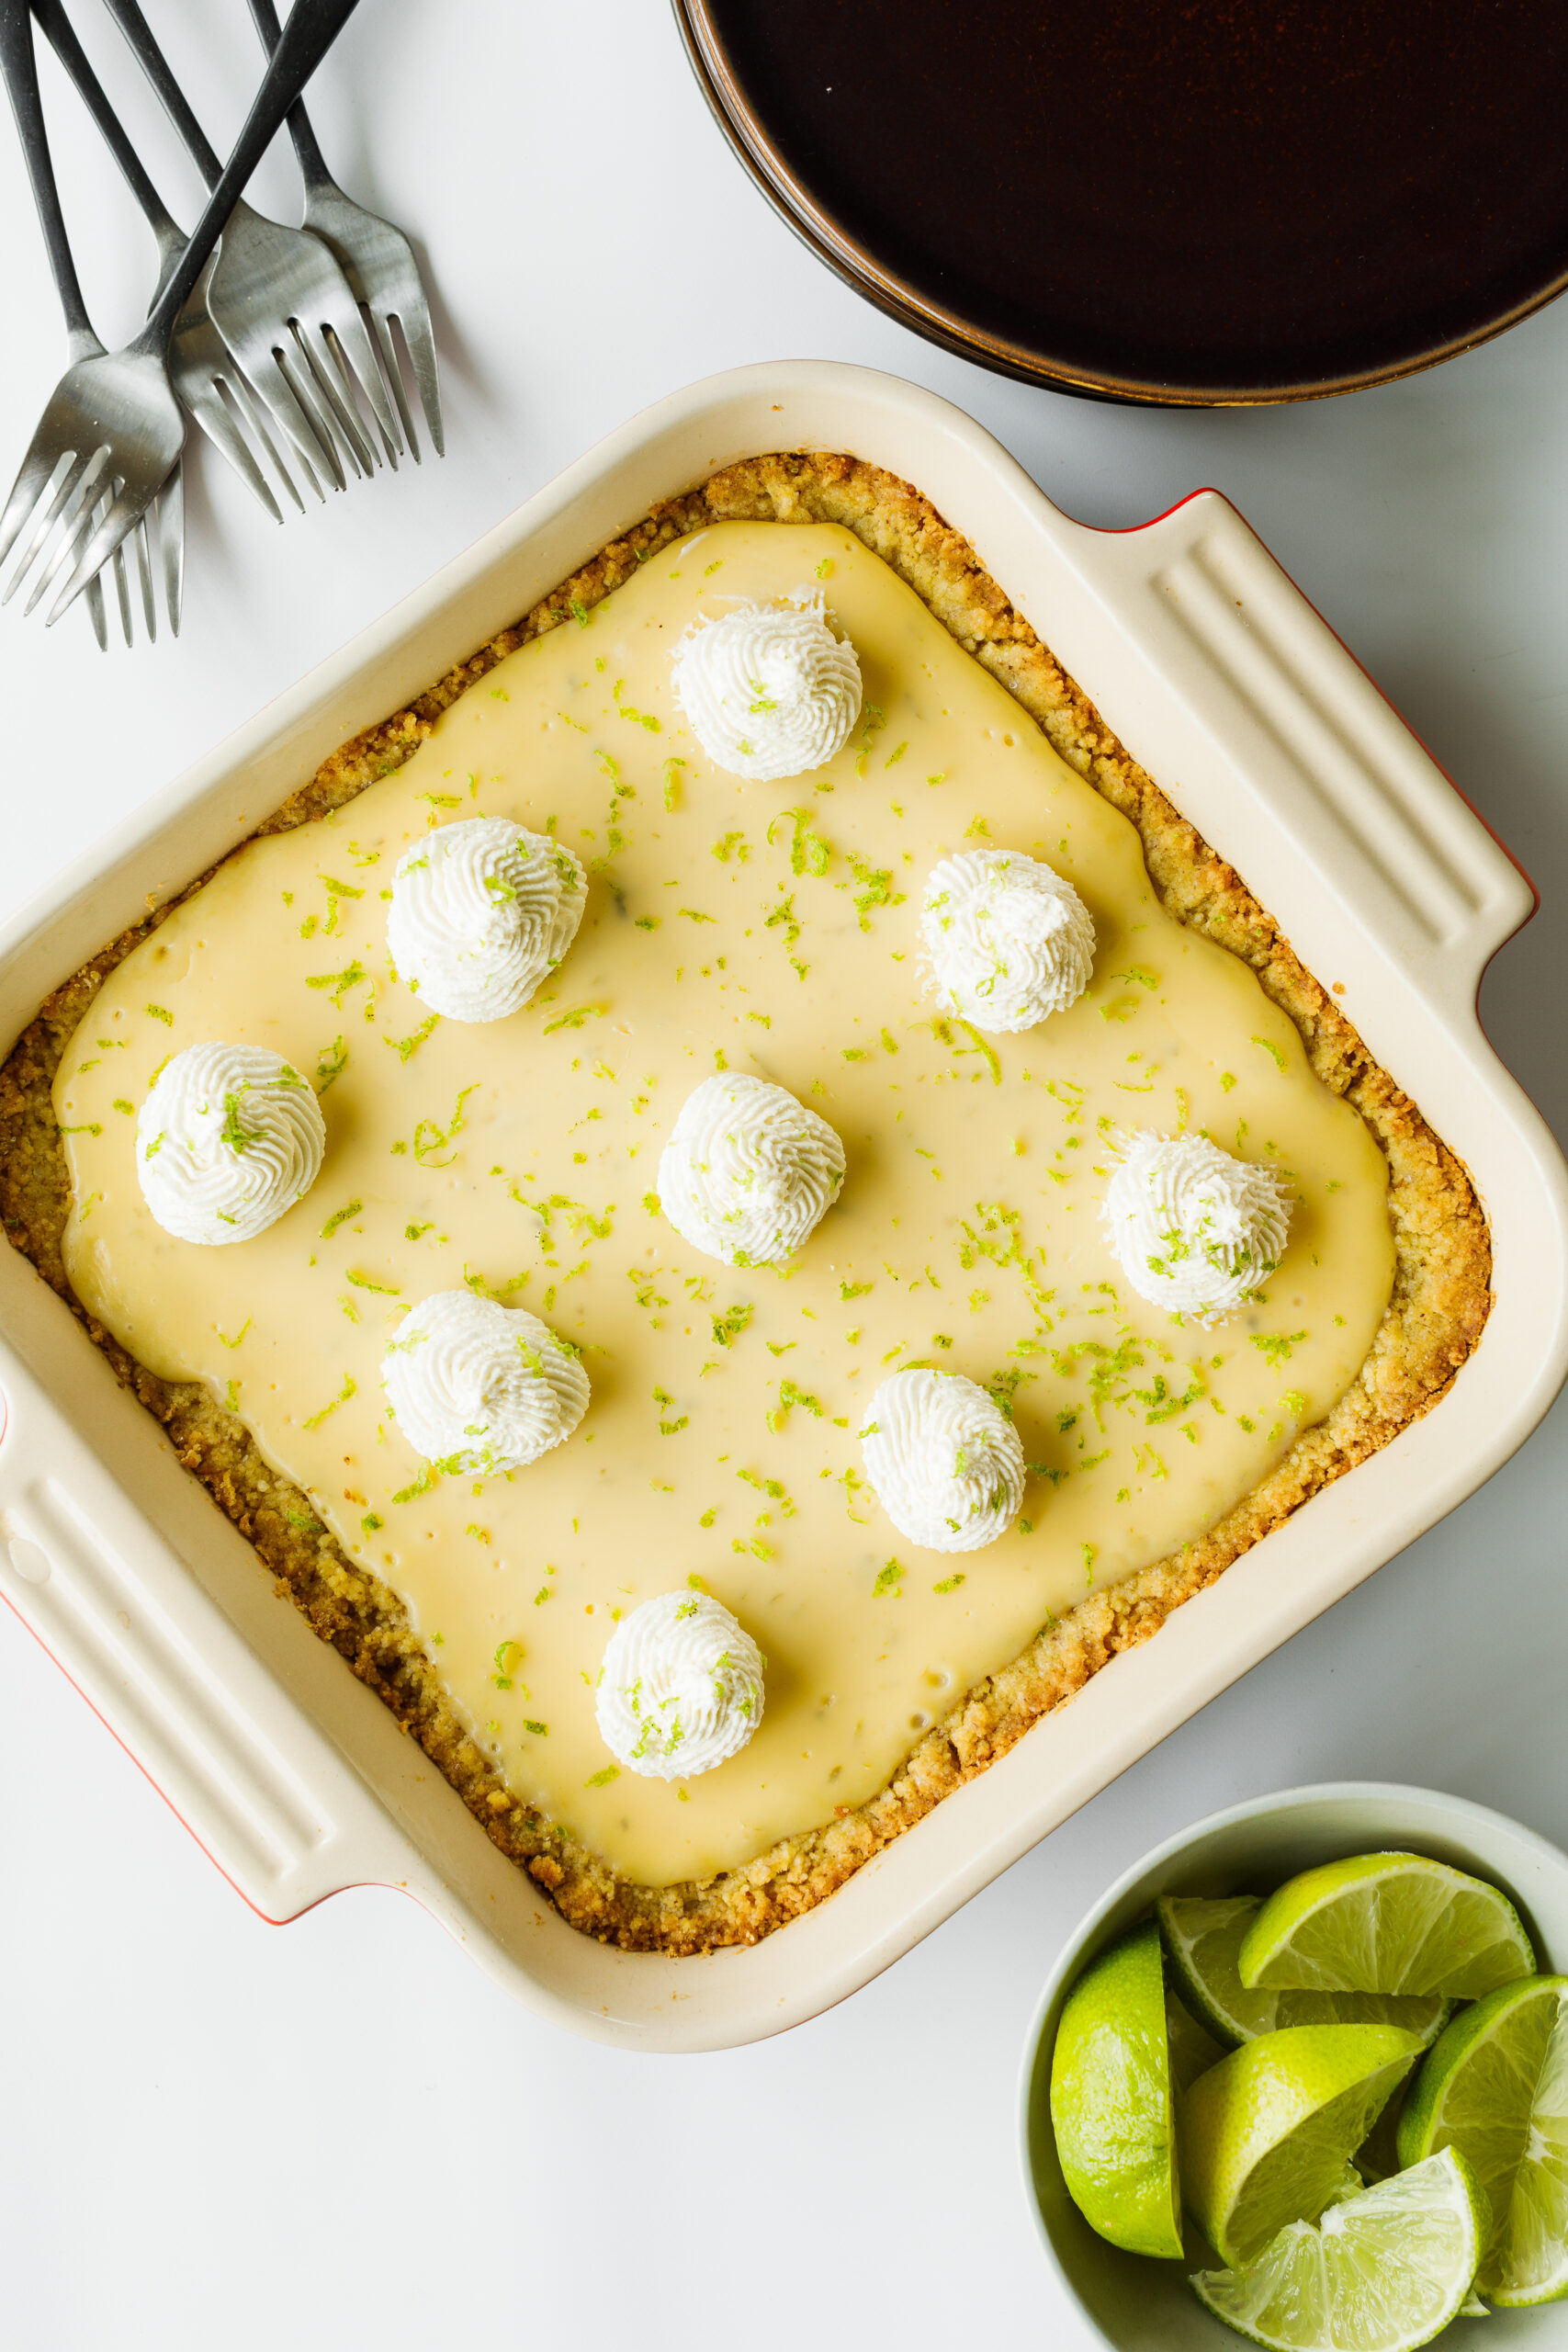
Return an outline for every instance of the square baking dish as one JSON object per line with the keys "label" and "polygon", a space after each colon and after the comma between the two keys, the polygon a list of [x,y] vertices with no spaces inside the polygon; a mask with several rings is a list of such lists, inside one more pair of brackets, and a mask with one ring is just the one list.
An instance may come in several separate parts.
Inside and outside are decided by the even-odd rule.
{"label": "square baking dish", "polygon": [[695,384],[637,417],[179,779],[0,933],[0,1046],[8,1047],[48,992],[152,902],[164,901],[242,841],[342,742],[408,700],[518,616],[650,507],[740,458],[775,450],[847,451],[916,484],[959,531],[1141,763],[1267,907],[1386,1067],[1468,1167],[1492,1222],[1495,1302],[1479,1345],[1438,1408],[1247,1552],[1224,1576],[804,1917],[750,1948],[680,1960],[613,1951],[567,1927],[526,1874],[501,1856],[433,1765],[289,1605],[56,1296],[15,1250],[0,1250],[0,1589],[252,1906],[280,1924],[349,1884],[384,1883],[412,1894],[528,2006],[596,2039],[671,2052],[730,2046],[782,2030],[855,1991],[1212,1697],[1478,1487],[1534,1429],[1568,1371],[1568,1171],[1543,1122],[1484,1041],[1474,1001],[1485,963],[1534,910],[1532,888],[1228,503],[1207,490],[1139,530],[1104,534],[1063,517],[998,445],[953,406],[895,379],[827,362],[750,368]]}

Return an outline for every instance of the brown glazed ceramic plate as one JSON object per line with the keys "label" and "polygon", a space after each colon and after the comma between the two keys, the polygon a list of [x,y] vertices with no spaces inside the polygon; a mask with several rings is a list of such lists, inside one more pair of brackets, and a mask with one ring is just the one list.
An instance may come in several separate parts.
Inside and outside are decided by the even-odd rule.
{"label": "brown glazed ceramic plate", "polygon": [[714,111],[751,175],[809,247],[868,299],[932,340],[1006,373],[1093,397],[1186,404],[1256,403],[1336,394],[1427,367],[1503,331],[1568,287],[1568,8],[1553,0],[674,0],[689,52]]}

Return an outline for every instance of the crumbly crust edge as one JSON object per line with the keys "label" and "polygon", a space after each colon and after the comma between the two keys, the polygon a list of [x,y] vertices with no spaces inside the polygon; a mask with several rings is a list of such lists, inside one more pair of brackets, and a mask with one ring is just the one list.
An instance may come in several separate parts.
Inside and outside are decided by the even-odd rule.
{"label": "crumbly crust edge", "polygon": [[243,1424],[197,1384],[163,1382],[139,1364],[85,1310],[66,1283],[60,1243],[72,1201],[51,1094],[60,1058],[107,974],[165,917],[154,909],[51,994],[0,1068],[0,1215],[8,1238],[68,1304],[126,1385],[164,1426],[179,1457],[254,1547],[276,1586],[418,1741],[501,1849],[528,1872],[574,1928],[624,1949],[682,1956],[755,1942],[836,1892],[869,1859],[997,1758],[1120,1652],[1136,1645],[1313,1495],[1375,1452],[1437,1403],[1476,1343],[1492,1302],[1487,1223],[1467,1172],[1367,1049],[1332,995],[1302,966],[1279,926],[1133,759],[958,535],[914,487],[848,456],[782,454],[744,460],[651,513],[425,694],[340,749],[257,831],[284,831],[340,806],[407,761],[447,707],[516,647],[581,616],[670,541],[720,520],[828,521],[845,526],[892,567],[1038,723],[1060,756],[1137,826],[1151,878],[1168,910],[1244,960],[1301,1033],[1314,1073],[1364,1118],[1388,1160],[1396,1265],[1392,1300],[1359,1374],[1327,1418],[1303,1434],[1266,1479],[1200,1538],[1046,1624],[1021,1657],[976,1685],[921,1738],[880,1793],[709,1880],[653,1888],[627,1880],[570,1832],[515,1798],[459,1720],[396,1594],[323,1534],[300,1532],[308,1498],[268,1467]]}

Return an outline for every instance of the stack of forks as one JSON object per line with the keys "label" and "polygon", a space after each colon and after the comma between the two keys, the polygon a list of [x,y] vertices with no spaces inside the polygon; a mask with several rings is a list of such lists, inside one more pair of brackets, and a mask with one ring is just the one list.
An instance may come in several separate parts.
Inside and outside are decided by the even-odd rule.
{"label": "stack of forks", "polygon": [[[284,32],[271,0],[248,0],[270,67],[226,169],[207,140],[135,0],[103,0],[213,194],[191,238],[174,222],[125,133],[59,0],[0,0],[0,61],[21,140],[66,328],[69,368],[47,407],[0,518],[0,568],[31,525],[0,600],[28,585],[27,614],[53,593],[48,624],[81,595],[101,648],[107,646],[105,577],[111,582],[125,643],[133,642],[132,571],[147,639],[156,639],[159,586],[171,631],[178,635],[183,591],[183,423],[175,395],[276,522],[284,519],[276,492],[303,514],[300,483],[318,499],[420,450],[404,379],[405,358],[434,450],[444,452],[437,368],[427,302],[411,244],[400,230],[350,200],[329,175],[299,93],[356,0],[297,0]],[[34,19],[76,88],[147,220],[157,246],[160,270],[146,328],[124,352],[110,357],[93,331],[80,290],[51,164],[36,67]],[[264,218],[238,196],[281,119],[287,119],[304,184],[303,227],[295,230]]]}

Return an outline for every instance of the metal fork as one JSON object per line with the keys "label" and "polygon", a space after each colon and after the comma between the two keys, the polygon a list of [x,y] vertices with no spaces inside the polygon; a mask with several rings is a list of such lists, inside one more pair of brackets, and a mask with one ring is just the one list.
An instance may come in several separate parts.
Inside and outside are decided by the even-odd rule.
{"label": "metal fork", "polygon": [[[207,300],[214,322],[251,382],[261,390],[307,461],[326,462],[338,488],[345,487],[336,439],[340,435],[356,469],[367,476],[380,460],[356,411],[344,356],[358,374],[394,465],[402,442],[355,298],[333,257],[317,239],[301,230],[287,229],[241,202],[224,226],[221,248],[209,277]],[[137,0],[105,1],[209,188],[218,181],[220,164],[141,11]]]}
{"label": "metal fork", "polygon": [[[283,518],[269,484],[254,460],[247,433],[265,452],[298,510],[304,504],[264,423],[259,398],[245,380],[213,324],[205,301],[205,274],[175,321],[169,354],[170,373],[179,397],[215,446],[276,522]],[[186,236],[172,219],[128,138],[78,40],[60,0],[31,0],[32,11],[96,125],[152,230],[161,256],[158,291],[186,249]],[[308,478],[319,499],[325,497],[312,471]]]}
{"label": "metal fork", "polygon": [[[50,154],[39,86],[32,32],[26,0],[4,0],[0,7],[0,62],[14,111],[66,329],[68,357],[73,365],[103,357],[106,351],[89,321],[69,243]],[[8,602],[57,524],[63,532],[80,510],[80,502],[67,513],[58,505],[45,514],[0,602]],[[149,639],[156,638],[156,610],[152,589],[152,555],[144,519],[133,540]],[[122,550],[116,550],[113,571],[125,641],[132,643],[131,605]],[[107,648],[102,582],[96,579],[89,584],[88,611],[100,649]],[[179,560],[176,547],[173,571],[165,578],[171,624],[177,634],[179,605]],[[34,603],[49,574],[46,566],[33,593]],[[173,528],[177,519],[171,510],[162,519]]]}
{"label": "metal fork", "polygon": [[[0,563],[40,500],[49,501],[49,521],[73,503],[78,517],[50,571],[50,585],[67,563],[74,564],[46,616],[52,626],[144,515],[180,454],[186,424],[169,379],[165,355],[173,324],[211,254],[237,198],[287,113],[355,6],[356,0],[297,0],[237,142],[179,263],[173,271],[140,334],[118,355],[86,357],[67,369],[48,403],[0,521]],[[25,0],[0,0],[0,16],[25,12]],[[111,484],[115,492],[105,514],[100,501]]]}
{"label": "metal fork", "polygon": [[[406,345],[432,442],[438,456],[445,452],[435,348],[426,298],[410,240],[392,224],[353,201],[330,176],[302,101],[291,108],[287,121],[304,184],[304,223],[334,254],[376,336],[384,374],[394,393],[409,450],[418,463],[421,456],[390,328],[396,320]],[[252,15],[269,55],[280,36],[274,0],[250,0]]]}

